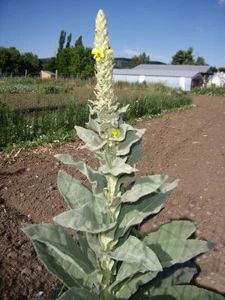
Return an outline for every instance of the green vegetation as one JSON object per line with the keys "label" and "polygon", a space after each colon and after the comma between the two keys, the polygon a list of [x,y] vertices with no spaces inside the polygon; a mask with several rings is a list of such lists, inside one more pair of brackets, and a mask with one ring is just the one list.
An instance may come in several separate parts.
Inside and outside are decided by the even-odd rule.
{"label": "green vegetation", "polygon": [[[25,147],[42,144],[46,142],[64,141],[75,138],[74,125],[80,126],[84,126],[88,119],[88,108],[86,104],[88,99],[93,99],[94,95],[90,92],[89,88],[93,87],[95,83],[93,80],[74,80],[70,81],[62,80],[53,80],[45,81],[38,79],[14,79],[0,80],[0,89],[1,93],[0,104],[0,150],[8,151],[15,147]],[[150,118],[161,115],[164,111],[177,109],[191,105],[192,101],[189,95],[179,90],[169,88],[160,83],[156,84],[136,83],[130,84],[123,82],[119,82],[114,85],[119,99],[123,107],[129,104],[129,108],[124,115],[124,119],[128,122],[133,123],[138,119],[143,118]],[[71,91],[72,87],[75,90]],[[129,97],[127,92],[129,90]]]}
{"label": "green vegetation", "polygon": [[225,96],[225,87],[206,87],[202,88],[194,88],[192,91],[193,94],[202,95],[220,96]]}
{"label": "green vegetation", "polygon": [[70,89],[66,86],[60,85],[59,86],[57,81],[49,83],[49,82],[46,81],[42,83],[42,82],[30,84],[13,82],[8,82],[4,85],[0,85],[0,94],[28,94],[32,93],[47,94],[56,94],[67,93]]}

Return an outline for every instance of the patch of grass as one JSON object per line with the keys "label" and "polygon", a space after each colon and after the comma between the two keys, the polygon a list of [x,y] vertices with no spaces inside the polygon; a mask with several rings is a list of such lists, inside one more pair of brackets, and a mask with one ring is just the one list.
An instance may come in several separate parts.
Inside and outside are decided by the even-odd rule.
{"label": "patch of grass", "polygon": [[196,88],[192,89],[192,93],[194,94],[201,95],[220,96],[225,96],[225,86],[223,87],[212,87],[214,86],[210,87]]}
{"label": "patch of grass", "polygon": [[[75,138],[74,126],[76,125],[84,127],[88,119],[88,109],[87,102],[88,96],[82,103],[76,95],[72,97],[56,95],[45,95],[45,101],[43,101],[43,95],[36,94],[32,95],[24,95],[27,101],[22,101],[22,95],[17,94],[12,102],[6,100],[9,95],[1,95],[0,106],[0,151],[11,151],[13,147],[30,147],[35,145],[39,145],[50,142],[57,142]],[[155,85],[148,85],[142,89],[135,88],[123,93],[123,90],[117,95],[122,107],[129,104],[129,108],[124,115],[124,121],[134,124],[137,119],[147,119],[160,116],[165,111],[178,109],[192,105],[192,100],[190,96],[180,90],[168,88],[161,84]],[[59,96],[58,101],[53,100]],[[84,87],[84,90],[88,91],[90,90]]]}

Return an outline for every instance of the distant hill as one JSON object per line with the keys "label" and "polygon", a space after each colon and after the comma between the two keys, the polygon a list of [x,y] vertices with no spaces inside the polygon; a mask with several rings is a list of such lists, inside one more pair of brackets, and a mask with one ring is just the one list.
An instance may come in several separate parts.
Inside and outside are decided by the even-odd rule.
{"label": "distant hill", "polygon": [[[130,58],[122,58],[118,57],[120,58],[115,58],[114,63],[115,61],[115,68],[129,68],[129,64],[131,60]],[[164,64],[165,66],[165,63],[158,61],[150,61],[149,64]]]}

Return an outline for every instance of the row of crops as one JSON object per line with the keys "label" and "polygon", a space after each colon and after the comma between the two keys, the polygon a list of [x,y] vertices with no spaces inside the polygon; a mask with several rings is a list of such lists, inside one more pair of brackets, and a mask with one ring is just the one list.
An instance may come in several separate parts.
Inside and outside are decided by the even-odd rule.
{"label": "row of crops", "polygon": [[[37,79],[14,79],[12,80],[0,80],[0,151],[7,151],[12,149],[12,147],[23,147],[40,144],[47,142],[61,141],[75,138],[74,125],[84,126],[88,119],[88,109],[87,100],[93,97],[94,82],[81,82],[61,80],[53,81],[54,80],[44,81]],[[138,119],[143,118],[150,118],[161,115],[163,111],[171,110],[175,110],[192,105],[191,95],[176,89],[172,89],[160,83],[156,84],[130,84],[119,82],[115,85],[115,91],[122,106],[129,104],[129,108],[124,117],[125,122],[133,122]]]}

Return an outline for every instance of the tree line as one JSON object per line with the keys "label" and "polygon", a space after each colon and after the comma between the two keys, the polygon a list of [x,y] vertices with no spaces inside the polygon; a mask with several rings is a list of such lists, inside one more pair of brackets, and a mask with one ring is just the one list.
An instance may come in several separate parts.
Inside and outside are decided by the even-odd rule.
{"label": "tree line", "polygon": [[[30,52],[21,53],[14,47],[7,48],[3,47],[0,47],[0,68],[2,71],[3,75],[9,75],[12,73],[23,73],[28,72],[28,74],[37,73],[43,69],[54,72],[58,70],[59,76],[71,75],[80,78],[85,79],[94,75],[94,61],[92,53],[92,48],[83,46],[82,36],[79,36],[72,46],[72,35],[71,33],[67,35],[65,30],[61,30],[58,43],[58,48],[56,56],[47,59],[39,59],[38,56]],[[190,47],[186,50],[178,50],[172,58],[171,64],[182,65],[207,65],[203,57],[198,57],[194,60],[193,48]],[[115,58],[115,68],[132,68],[140,64],[163,64],[163,62],[155,61],[150,61],[150,56],[144,52],[134,56],[131,59],[127,58]],[[212,67],[213,71],[225,71],[225,67],[220,68]]]}

